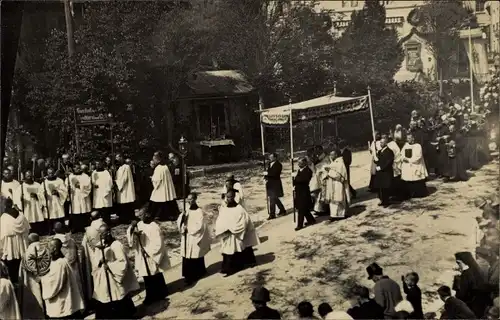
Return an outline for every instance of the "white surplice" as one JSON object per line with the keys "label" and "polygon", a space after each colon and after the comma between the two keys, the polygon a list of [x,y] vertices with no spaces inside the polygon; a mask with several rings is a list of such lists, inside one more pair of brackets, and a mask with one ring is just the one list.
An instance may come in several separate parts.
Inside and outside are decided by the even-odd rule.
{"label": "white surplice", "polygon": [[[95,260],[93,264],[95,268],[92,273],[94,282],[93,298],[102,303],[108,303],[112,301],[118,301],[122,299],[128,294],[139,289],[140,287],[131,264],[128,259],[123,245],[119,241],[115,240],[109,247],[104,248],[104,257],[110,271],[105,270],[104,266],[98,267],[99,261],[103,260],[102,251],[95,255]],[[107,279],[109,279],[109,289],[108,284]],[[111,300],[109,296],[111,292]]]}
{"label": "white surplice", "polygon": [[118,169],[116,173],[116,184],[118,189],[117,198],[117,202],[120,204],[134,203],[136,199],[134,182],[131,167],[127,164],[122,164]]}
{"label": "white surplice", "polygon": [[177,198],[173,182],[170,171],[167,165],[159,165],[155,167],[153,175],[151,178],[153,186],[153,190],[151,194],[150,200],[158,203],[170,201],[174,200]]}
{"label": "white surplice", "polygon": [[[183,258],[195,259],[203,257],[210,251],[211,243],[210,235],[206,225],[203,212],[200,207],[195,210],[188,209],[186,218],[187,222],[187,235],[181,234],[181,241],[180,252]],[[177,221],[178,231],[182,231],[181,226],[184,215],[180,215]]]}
{"label": "white surplice", "polygon": [[390,141],[387,145],[388,148],[392,151],[394,155],[393,170],[394,177],[400,176],[401,174],[402,160],[402,155],[401,150],[397,143],[394,141]]}
{"label": "white surplice", "polygon": [[[54,179],[56,180],[52,180],[45,179],[44,183],[47,194],[48,210],[45,211],[45,218],[52,219],[59,219],[65,217],[65,213],[64,204],[66,201],[68,196],[68,192],[67,187],[63,180],[59,178]],[[53,195],[52,192],[57,191],[58,195]],[[43,183],[42,186],[43,189]]]}
{"label": "white surplice", "polygon": [[[420,144],[416,143],[411,145],[406,143],[401,151],[401,155],[403,159],[408,159],[408,162],[402,162],[402,168],[401,179],[404,181],[417,181],[422,180],[428,177],[428,174],[422,152],[422,148]],[[411,152],[412,154],[410,158],[406,158],[406,150],[412,150]]]}
{"label": "white surplice", "polygon": [[259,240],[255,231],[255,228],[246,210],[242,206],[238,205],[234,207],[221,207],[219,210],[219,214],[216,221],[215,230],[215,236],[220,238],[221,244],[221,253],[224,254],[231,255],[237,252],[241,252],[248,247],[259,245]]}
{"label": "white surplice", "polygon": [[91,222],[90,226],[86,228],[86,230],[82,240],[82,267],[84,270],[83,274],[84,280],[84,284],[86,288],[85,293],[86,294],[85,301],[89,301],[93,297],[94,286],[92,272],[98,266],[94,264],[96,260],[96,256],[100,254],[100,250],[95,247],[100,243],[100,234],[99,229],[104,223],[101,217]]}
{"label": "white surplice", "polygon": [[[19,282],[22,286],[21,291],[22,298],[20,301],[20,306],[24,319],[43,319],[44,317],[42,294],[40,287],[40,283],[36,282],[36,276],[32,273],[24,268],[24,263],[22,263],[19,270]],[[24,259],[36,255],[40,257],[47,254],[46,249],[41,246],[40,242],[34,242],[29,245],[26,251]]]}
{"label": "white surplice", "polygon": [[370,150],[369,150],[372,156],[371,171],[371,175],[375,175],[376,173],[376,166],[377,166],[374,160],[374,157],[377,155],[372,153],[375,148],[375,152],[377,152],[381,150],[380,140],[379,140],[375,142],[375,146],[373,141],[370,145]]}
{"label": "white surplice", "polygon": [[[349,185],[346,168],[342,158],[338,157],[328,165],[323,166],[324,173],[323,175],[322,198],[324,203],[329,205],[330,209],[330,216],[334,218],[344,217],[351,202]],[[327,172],[326,168],[330,168]]]}
{"label": "white surplice", "polygon": [[6,198],[10,198],[10,199],[14,200],[14,191],[19,188],[20,184],[17,180],[13,180],[9,182],[6,182],[2,180],[1,183],[1,195]]}
{"label": "white surplice", "polygon": [[0,278],[0,319],[13,320],[22,319],[14,287],[10,280],[4,278]]}
{"label": "white surplice", "polygon": [[[92,207],[90,195],[92,189],[90,177],[86,174],[82,173],[78,175],[71,173],[65,182],[68,187],[69,184],[69,188],[71,192],[71,202],[72,204],[70,209],[72,214],[77,214],[88,213],[92,211]],[[79,184],[79,188],[75,187],[77,182]]]}
{"label": "white surplice", "polygon": [[83,289],[82,274],[80,262],[78,252],[78,248],[76,243],[69,233],[67,234],[60,234],[56,233],[54,236],[55,239],[59,239],[62,243],[62,251],[70,266],[77,280],[79,287],[80,292],[83,297]]}
{"label": "white surplice", "polygon": [[[14,204],[22,211],[29,223],[41,222],[45,220],[45,216],[44,211],[42,208],[46,206],[44,191],[42,185],[36,182],[30,184],[26,183],[22,183],[19,188],[14,191]],[[32,198],[30,194],[35,194],[37,198]]]}
{"label": "white surplice", "polygon": [[47,316],[57,318],[70,316],[79,311],[84,309],[84,302],[78,286],[77,280],[66,258],[60,258],[54,261],[51,261],[49,272],[45,275],[41,277],[41,282],[43,290],[42,297],[45,301]]}
{"label": "white surplice", "polygon": [[[238,192],[235,192],[235,197],[234,199],[236,203],[244,207],[244,193],[242,185],[238,182],[235,182],[233,186],[233,189]],[[224,186],[221,191],[221,195],[225,195],[228,191],[226,186],[224,184]],[[224,196],[224,200],[223,198],[222,201],[221,205],[224,206],[227,204]]]}
{"label": "white surplice", "polygon": [[326,166],[330,164],[329,156],[325,156],[320,162],[315,165],[315,170],[313,175],[309,184],[311,192],[319,192],[314,204],[314,212],[325,212],[327,209],[324,203],[323,204],[322,194],[323,180],[326,173],[323,169]]}
{"label": "white surplice", "polygon": [[129,227],[127,231],[127,240],[130,247],[133,248],[135,256],[135,267],[140,277],[149,276],[148,272],[147,272],[145,260],[141,251],[141,244],[146,254],[147,266],[149,267],[150,275],[154,275],[167,270],[170,266],[170,262],[160,226],[155,221],[147,224],[141,221],[137,225],[137,231],[141,232],[138,236],[132,233],[132,227]]}
{"label": "white surplice", "polygon": [[29,223],[22,213],[19,213],[17,218],[14,219],[9,213],[3,213],[0,217],[0,249],[1,255],[0,259],[5,260],[21,259],[26,252],[28,236],[30,227]]}
{"label": "white surplice", "polygon": [[92,174],[92,183],[94,184],[93,197],[93,205],[94,209],[110,208],[113,204],[112,190],[113,188],[113,181],[111,175],[106,169],[102,171],[94,171]]}

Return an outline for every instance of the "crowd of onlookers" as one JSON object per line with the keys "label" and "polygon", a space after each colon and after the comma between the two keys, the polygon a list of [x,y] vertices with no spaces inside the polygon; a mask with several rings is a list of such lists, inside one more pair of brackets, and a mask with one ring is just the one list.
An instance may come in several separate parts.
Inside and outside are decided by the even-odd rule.
{"label": "crowd of onlookers", "polygon": [[[476,250],[476,259],[471,252],[459,252],[455,254],[456,268],[456,273],[451,287],[444,285],[438,288],[437,295],[445,303],[440,313],[439,319],[500,319],[499,282],[499,258],[500,242],[499,211],[498,199],[477,199],[474,204],[483,211],[482,216],[477,219],[482,235],[479,241],[480,245]],[[303,301],[298,304],[296,310],[297,316],[301,319],[315,319],[319,317],[326,320],[369,319],[438,319],[437,312],[424,312],[422,302],[422,292],[419,286],[419,275],[415,272],[411,272],[402,277],[401,282],[403,290],[399,284],[384,273],[382,268],[376,263],[372,263],[366,269],[369,279],[375,283],[371,295],[369,288],[362,286],[355,286],[351,292],[351,307],[346,310],[335,310],[327,303],[320,303],[315,314],[314,306],[308,301]],[[267,306],[271,300],[269,291],[263,287],[256,287],[252,293],[251,300],[255,308],[247,319],[281,319],[280,312]]]}

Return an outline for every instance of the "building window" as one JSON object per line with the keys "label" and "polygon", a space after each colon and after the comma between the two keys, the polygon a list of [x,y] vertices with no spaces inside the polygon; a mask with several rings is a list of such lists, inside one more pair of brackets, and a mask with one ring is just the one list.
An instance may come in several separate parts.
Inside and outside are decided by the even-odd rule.
{"label": "building window", "polygon": [[423,65],[421,58],[421,44],[417,42],[409,42],[405,45],[406,61],[406,69],[411,72],[417,72],[422,71]]}
{"label": "building window", "polygon": [[478,11],[483,11],[485,10],[485,6],[486,0],[476,0],[475,3],[475,10]]}
{"label": "building window", "polygon": [[358,1],[356,0],[351,0],[351,7],[357,7],[358,5]]}

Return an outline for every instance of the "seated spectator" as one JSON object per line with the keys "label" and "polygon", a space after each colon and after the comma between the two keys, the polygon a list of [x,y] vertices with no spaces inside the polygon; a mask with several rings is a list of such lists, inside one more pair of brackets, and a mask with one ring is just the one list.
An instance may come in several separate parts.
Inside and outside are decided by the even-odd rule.
{"label": "seated spectator", "polygon": [[410,318],[415,319],[423,319],[424,317],[422,303],[422,295],[421,290],[418,285],[419,280],[419,276],[416,272],[412,272],[402,277],[403,287],[404,292],[406,295],[406,300],[410,302],[414,310],[410,316]]}
{"label": "seated spectator", "polygon": [[437,291],[440,298],[444,303],[444,311],[442,314],[440,319],[477,319],[474,313],[464,302],[457,298],[452,296],[450,287],[446,286],[441,286]]}
{"label": "seated spectator", "polygon": [[303,320],[310,319],[316,319],[316,317],[314,317],[314,309],[311,303],[307,301],[303,301],[298,304],[297,309],[299,315],[299,319],[305,319]]}
{"label": "seated spectator", "polygon": [[350,315],[345,312],[341,311],[333,311],[331,307],[328,303],[322,303],[318,308],[318,314],[325,320],[348,320],[353,319]]}
{"label": "seated spectator", "polygon": [[413,318],[412,316],[415,312],[411,302],[407,301],[408,300],[403,300],[395,307],[396,315],[396,319],[421,319],[424,317],[417,318]]}
{"label": "seated spectator", "polygon": [[354,319],[384,319],[384,309],[374,300],[370,298],[369,293],[369,289],[363,286],[357,286],[353,288],[352,293],[356,300],[355,305],[346,312]]}
{"label": "seated spectator", "polygon": [[258,287],[253,290],[251,297],[252,302],[255,308],[255,310],[249,315],[247,319],[281,319],[280,313],[277,311],[267,306],[267,303],[270,302],[270,293],[266,288],[262,287]]}
{"label": "seated spectator", "polygon": [[326,316],[330,313],[334,311],[328,303],[321,303],[318,307],[318,314],[319,314],[321,318],[326,319]]}

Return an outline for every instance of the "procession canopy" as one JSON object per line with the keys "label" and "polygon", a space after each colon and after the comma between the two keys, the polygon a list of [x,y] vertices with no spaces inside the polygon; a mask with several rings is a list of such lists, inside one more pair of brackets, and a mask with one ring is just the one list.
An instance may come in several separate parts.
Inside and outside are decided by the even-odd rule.
{"label": "procession canopy", "polygon": [[369,108],[368,95],[357,97],[340,97],[332,95],[327,95],[321,97],[296,103],[267,109],[262,110],[260,120],[261,118],[261,123],[267,126],[282,125],[289,123],[290,109],[292,109],[292,122],[296,123],[304,121],[311,121],[326,118],[334,117],[340,115],[362,111]]}

